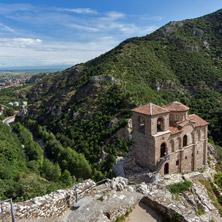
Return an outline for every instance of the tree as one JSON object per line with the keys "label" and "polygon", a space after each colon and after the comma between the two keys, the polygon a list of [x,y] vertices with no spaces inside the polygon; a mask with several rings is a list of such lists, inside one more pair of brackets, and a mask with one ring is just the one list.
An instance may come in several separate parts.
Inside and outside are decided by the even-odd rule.
{"label": "tree", "polygon": [[68,186],[72,186],[73,183],[72,178],[72,177],[69,171],[65,169],[62,173],[61,178],[60,177],[61,182],[62,182]]}
{"label": "tree", "polygon": [[43,176],[44,174],[47,179],[51,179],[54,166],[52,162],[50,160],[46,159],[45,159],[43,163],[43,165],[42,170]]}
{"label": "tree", "polygon": [[52,170],[51,179],[56,182],[59,181],[59,180],[61,176],[61,169],[58,163],[55,163],[55,164]]}

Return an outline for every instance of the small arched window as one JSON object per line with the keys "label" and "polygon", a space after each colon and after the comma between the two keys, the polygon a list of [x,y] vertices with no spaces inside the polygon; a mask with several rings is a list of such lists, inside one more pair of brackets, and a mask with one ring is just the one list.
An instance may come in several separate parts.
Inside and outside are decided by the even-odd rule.
{"label": "small arched window", "polygon": [[183,140],[183,147],[187,146],[187,135],[184,135]]}
{"label": "small arched window", "polygon": [[164,131],[164,122],[163,118],[158,118],[157,121],[157,132],[159,132]]}
{"label": "small arched window", "polygon": [[164,143],[162,143],[160,147],[160,158],[165,156],[166,154],[166,144]]}
{"label": "small arched window", "polygon": [[145,122],[144,117],[140,116],[138,119],[139,125],[139,131],[143,133],[145,133]]}
{"label": "small arched window", "polygon": [[164,174],[169,174],[169,163],[166,163],[164,166]]}

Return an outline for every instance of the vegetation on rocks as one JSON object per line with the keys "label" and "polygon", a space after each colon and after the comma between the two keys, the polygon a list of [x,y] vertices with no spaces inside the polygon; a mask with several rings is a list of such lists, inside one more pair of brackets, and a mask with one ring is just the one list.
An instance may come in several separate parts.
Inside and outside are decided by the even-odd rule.
{"label": "vegetation on rocks", "polygon": [[222,197],[215,186],[211,181],[204,180],[200,180],[200,181],[206,188],[208,192],[208,195],[210,198],[215,207],[217,208],[220,215],[222,216]]}
{"label": "vegetation on rocks", "polygon": [[183,181],[185,182],[181,182],[169,185],[166,187],[170,192],[174,194],[178,194],[183,192],[185,191],[189,191],[193,184],[191,183],[193,182],[187,181]]}

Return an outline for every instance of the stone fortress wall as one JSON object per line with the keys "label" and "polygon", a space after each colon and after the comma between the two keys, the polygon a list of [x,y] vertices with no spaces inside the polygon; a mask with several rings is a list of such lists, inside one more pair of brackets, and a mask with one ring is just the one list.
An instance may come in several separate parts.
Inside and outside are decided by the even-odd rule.
{"label": "stone fortress wall", "polygon": [[[48,217],[57,216],[63,213],[66,209],[74,204],[76,199],[75,197],[75,193],[73,188],[68,188],[70,189],[62,190],[58,190],[49,194],[31,199],[24,202],[15,203],[14,206],[15,216],[17,219],[28,218]],[[80,193],[79,198],[81,198],[85,195],[87,195],[88,189],[89,188],[96,185],[95,184],[92,180],[86,180],[85,182],[78,184],[78,193]],[[10,203],[3,203],[2,206],[4,217],[10,217],[11,215],[11,210]],[[0,208],[0,214],[2,213]]]}

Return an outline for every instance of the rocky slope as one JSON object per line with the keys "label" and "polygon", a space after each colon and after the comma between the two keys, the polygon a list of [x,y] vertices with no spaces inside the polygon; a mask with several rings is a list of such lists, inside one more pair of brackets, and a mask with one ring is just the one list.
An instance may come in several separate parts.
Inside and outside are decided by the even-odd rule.
{"label": "rocky slope", "polygon": [[[72,189],[61,190],[42,197],[38,197],[22,203],[18,203],[14,205],[15,213],[16,217],[19,222],[23,222],[27,221],[32,222],[42,221],[51,222],[60,221],[64,222],[79,221],[90,221],[94,222],[99,221],[115,221],[119,217],[126,214],[127,210],[134,207],[137,203],[143,203],[149,208],[153,209],[158,214],[164,216],[164,218],[171,218],[172,221],[203,222],[213,221],[218,222],[222,219],[216,207],[215,201],[211,200],[208,195],[208,191],[201,181],[205,181],[212,180],[212,173],[215,171],[208,167],[203,173],[195,172],[188,174],[180,175],[182,174],[167,175],[164,177],[158,177],[155,183],[143,183],[134,184],[126,179],[121,177],[114,178],[99,186],[95,186],[94,182],[89,180],[79,184],[79,196],[82,200],[82,206],[75,210],[66,208],[72,206],[75,201],[75,194]],[[193,185],[190,190],[179,193],[178,195],[172,194],[166,189],[167,185],[178,183],[184,181],[192,181]],[[9,206],[4,204],[3,208],[5,212],[10,210]]]}

